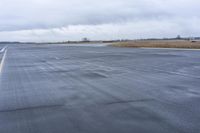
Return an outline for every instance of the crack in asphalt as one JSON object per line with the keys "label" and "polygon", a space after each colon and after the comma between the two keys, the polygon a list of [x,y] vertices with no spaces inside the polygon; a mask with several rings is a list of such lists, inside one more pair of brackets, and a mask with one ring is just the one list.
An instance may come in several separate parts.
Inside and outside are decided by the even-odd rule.
{"label": "crack in asphalt", "polygon": [[106,103],[106,105],[119,104],[132,103],[139,102],[143,102],[154,101],[154,99],[139,99],[137,100],[124,100],[112,102]]}
{"label": "crack in asphalt", "polygon": [[33,107],[35,106],[31,107],[27,107],[21,108],[12,109],[0,110],[0,113],[14,112],[23,111],[36,110],[41,109],[45,109],[49,108],[47,109],[52,108],[61,107],[65,105],[57,104],[59,105],[47,105],[37,106]]}

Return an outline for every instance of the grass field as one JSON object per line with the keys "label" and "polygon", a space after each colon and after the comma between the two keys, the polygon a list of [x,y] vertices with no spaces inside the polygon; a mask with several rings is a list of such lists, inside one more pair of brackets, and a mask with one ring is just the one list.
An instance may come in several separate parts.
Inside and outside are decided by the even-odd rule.
{"label": "grass field", "polygon": [[183,48],[196,49],[200,49],[200,41],[195,41],[179,40],[139,40],[135,41],[121,42],[113,43],[112,46],[121,47],[132,47],[139,48],[143,47],[152,48]]}

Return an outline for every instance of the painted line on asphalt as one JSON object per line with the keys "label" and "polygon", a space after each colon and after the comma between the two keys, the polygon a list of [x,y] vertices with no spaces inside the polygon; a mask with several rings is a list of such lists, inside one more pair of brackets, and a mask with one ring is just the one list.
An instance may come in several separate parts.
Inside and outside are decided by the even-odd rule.
{"label": "painted line on asphalt", "polygon": [[4,52],[2,59],[0,63],[0,74],[1,74],[4,63],[7,52],[7,48],[5,47],[6,48],[2,51]]}
{"label": "painted line on asphalt", "polygon": [[0,51],[0,53],[3,53],[7,47],[3,47]]}

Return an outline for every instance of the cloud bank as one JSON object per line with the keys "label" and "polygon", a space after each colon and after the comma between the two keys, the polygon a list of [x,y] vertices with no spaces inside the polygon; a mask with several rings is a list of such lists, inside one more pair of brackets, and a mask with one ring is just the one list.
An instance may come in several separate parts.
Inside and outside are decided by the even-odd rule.
{"label": "cloud bank", "polygon": [[200,29],[198,25],[200,22],[200,14],[199,10],[200,2],[199,0],[146,0],[103,0],[99,1],[95,0],[37,0],[0,0],[0,41],[55,41],[74,40],[78,40],[84,37],[88,37],[92,39],[114,39],[127,38],[129,39],[155,37],[171,37],[180,34],[184,36],[196,36],[200,35]]}

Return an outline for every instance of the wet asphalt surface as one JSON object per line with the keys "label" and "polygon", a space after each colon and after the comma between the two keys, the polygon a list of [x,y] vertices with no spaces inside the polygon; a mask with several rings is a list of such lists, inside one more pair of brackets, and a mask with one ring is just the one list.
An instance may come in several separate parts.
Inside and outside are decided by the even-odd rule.
{"label": "wet asphalt surface", "polygon": [[[200,51],[188,50],[148,49],[120,48],[108,47],[90,47],[78,46],[74,47],[61,45],[32,45],[8,45],[6,54],[2,70],[0,74],[0,133],[135,133],[199,133],[200,129]],[[5,46],[0,45],[0,50]],[[3,53],[0,53],[1,60]]]}

